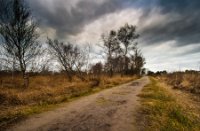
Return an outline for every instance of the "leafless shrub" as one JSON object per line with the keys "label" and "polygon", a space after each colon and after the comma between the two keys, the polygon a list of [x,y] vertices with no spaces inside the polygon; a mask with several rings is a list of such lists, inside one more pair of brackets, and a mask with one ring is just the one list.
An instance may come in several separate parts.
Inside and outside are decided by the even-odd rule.
{"label": "leafless shrub", "polygon": [[54,40],[48,39],[47,43],[49,46],[49,50],[50,52],[62,67],[62,68],[65,72],[70,82],[71,80],[72,82],[72,78],[75,74],[76,75],[82,80],[85,80],[82,70],[82,67],[85,65],[86,59],[84,52],[82,51],[81,50],[78,46],[74,46],[74,45],[70,43],[65,44],[62,42],[57,41],[59,40]]}

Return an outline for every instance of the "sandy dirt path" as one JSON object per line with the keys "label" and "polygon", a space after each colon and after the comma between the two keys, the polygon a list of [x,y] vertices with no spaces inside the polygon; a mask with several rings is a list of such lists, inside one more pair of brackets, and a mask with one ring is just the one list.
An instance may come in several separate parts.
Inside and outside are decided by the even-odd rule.
{"label": "sandy dirt path", "polygon": [[136,130],[135,119],[136,111],[139,105],[138,97],[137,96],[140,92],[143,86],[149,83],[148,77],[144,77],[140,79],[123,85],[122,85],[102,91],[98,93],[88,96],[83,97],[77,100],[64,104],[62,108],[57,109],[33,116],[21,122],[9,129],[9,131],[132,131]]}

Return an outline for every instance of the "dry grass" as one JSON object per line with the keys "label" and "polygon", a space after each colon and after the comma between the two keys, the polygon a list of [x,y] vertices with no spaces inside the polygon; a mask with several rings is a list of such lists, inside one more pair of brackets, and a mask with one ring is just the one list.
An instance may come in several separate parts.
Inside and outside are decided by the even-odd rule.
{"label": "dry grass", "polygon": [[161,77],[166,83],[172,86],[176,89],[187,90],[185,91],[190,91],[191,93],[200,94],[200,73],[196,72],[192,72],[188,73],[184,72],[179,72],[170,74]]}
{"label": "dry grass", "polygon": [[126,77],[115,76],[112,78],[106,77],[108,76],[103,76],[97,79],[98,78],[87,77],[87,81],[81,81],[75,77],[71,83],[67,80],[65,75],[61,74],[57,74],[55,75],[40,75],[30,76],[30,86],[26,89],[22,87],[22,80],[20,76],[16,76],[13,80],[11,76],[0,76],[0,104],[1,102],[0,109],[1,107],[0,116],[0,127],[4,125],[13,120],[25,117],[32,114],[40,112],[47,109],[52,106],[72,99],[73,98],[89,94],[108,88],[136,79],[136,77],[130,77],[126,76]]}
{"label": "dry grass", "polygon": [[153,79],[151,79],[152,82],[141,91],[143,92],[139,95],[142,99],[142,105],[143,105],[140,110],[140,114],[138,120],[142,130],[155,131],[199,131],[200,129],[200,118],[193,114],[193,112],[189,109],[184,107],[181,103],[172,92],[169,91],[168,88],[164,88],[157,80]]}

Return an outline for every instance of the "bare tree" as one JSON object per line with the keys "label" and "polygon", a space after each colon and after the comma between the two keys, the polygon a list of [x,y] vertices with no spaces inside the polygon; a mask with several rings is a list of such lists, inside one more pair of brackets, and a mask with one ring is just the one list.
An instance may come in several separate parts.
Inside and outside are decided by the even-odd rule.
{"label": "bare tree", "polygon": [[122,27],[118,30],[117,37],[118,35],[118,40],[119,40],[122,46],[121,47],[122,53],[123,51],[124,63],[124,73],[126,74],[128,73],[129,63],[128,64],[129,59],[129,55],[131,51],[134,51],[132,50],[136,48],[135,47],[136,43],[134,41],[139,38],[139,34],[136,33],[136,27],[128,24],[124,24],[126,25]]}
{"label": "bare tree", "polygon": [[47,54],[47,51],[45,51],[42,53],[43,54],[41,55],[45,57],[41,57],[42,56],[39,57],[34,61],[33,60],[30,66],[30,72],[35,73],[40,73],[45,74],[50,72],[50,65],[52,65],[51,60],[49,54]]}
{"label": "bare tree", "polygon": [[1,14],[0,21],[0,33],[1,37],[3,40],[2,44],[3,56],[2,56],[4,60],[7,60],[10,64],[15,63],[15,64],[20,70],[24,79],[24,86],[28,88],[28,78],[26,73],[28,64],[30,64],[32,59],[34,59],[40,52],[39,50],[41,46],[37,41],[37,40],[39,36],[36,30],[37,30],[37,25],[36,23],[31,16],[31,13],[29,9],[25,3],[24,0],[14,0],[9,2],[9,4],[6,4],[5,0],[0,1],[6,5],[2,6],[5,7]]}
{"label": "bare tree", "polygon": [[112,76],[114,72],[115,73],[121,73],[121,75],[126,74],[140,74],[143,66],[144,66],[145,62],[145,60],[141,52],[137,46],[137,42],[134,41],[139,38],[139,36],[136,32],[136,27],[131,25],[126,24],[126,25],[121,27],[117,32],[112,30],[111,30],[109,35],[105,36],[104,34],[102,38],[104,43],[104,52],[106,53],[107,59],[106,64],[105,62],[104,70],[109,72],[110,76]]}
{"label": "bare tree", "polygon": [[90,71],[90,65],[92,57],[91,56],[92,45],[88,43],[84,48],[84,52],[85,56],[84,54],[85,58],[85,72],[88,74]]}
{"label": "bare tree", "polygon": [[142,69],[145,63],[145,59],[142,55],[141,51],[138,49],[137,44],[134,49],[134,55],[131,56],[132,67],[131,71],[135,74],[140,75],[142,73]]}
{"label": "bare tree", "polygon": [[119,55],[120,50],[120,46],[117,38],[117,33],[115,31],[111,30],[108,36],[103,35],[102,38],[103,39],[105,52],[107,56],[107,61],[106,65],[107,69],[109,72],[110,77],[114,76],[113,75],[113,65],[114,67],[113,62],[114,58],[118,53]]}
{"label": "bare tree", "polygon": [[103,66],[101,62],[99,62],[93,65],[92,66],[90,70],[90,71],[94,76],[99,77],[101,76],[99,75],[101,75],[103,70]]}
{"label": "bare tree", "polygon": [[76,46],[77,50],[73,53],[77,53],[76,54],[75,56],[77,57],[74,57],[75,61],[74,65],[75,67],[76,74],[78,77],[79,78],[83,81],[84,81],[86,80],[84,76],[86,72],[83,71],[83,67],[86,68],[88,67],[86,67],[88,62],[89,57],[88,59],[88,53],[90,52],[86,52],[77,47]]}
{"label": "bare tree", "polygon": [[116,57],[115,57],[112,62],[114,66],[113,71],[114,69],[114,72],[121,74],[122,77],[123,73],[123,68],[124,66],[123,57],[124,56],[120,55]]}
{"label": "bare tree", "polygon": [[76,46],[70,43],[65,44],[62,42],[57,41],[59,40],[52,40],[48,38],[48,40],[47,42],[49,46],[50,52],[56,59],[61,65],[63,70],[65,71],[69,80],[69,81],[73,81],[72,80],[73,75],[77,75],[80,79],[85,80],[82,73],[82,68],[85,64],[85,60],[86,61],[84,53]]}

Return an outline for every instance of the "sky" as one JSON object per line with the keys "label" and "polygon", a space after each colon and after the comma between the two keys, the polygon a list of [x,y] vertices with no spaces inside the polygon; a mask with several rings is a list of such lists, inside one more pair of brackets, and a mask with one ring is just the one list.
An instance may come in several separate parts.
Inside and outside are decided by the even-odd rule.
{"label": "sky", "polygon": [[[117,30],[126,23],[137,26],[137,31],[140,35],[138,42],[143,54],[146,59],[146,63],[145,67],[153,71],[160,71],[162,70],[173,71],[189,69],[194,69],[198,70],[200,66],[200,0],[26,0],[33,13],[34,17],[39,20],[39,27],[41,34],[41,36],[44,40],[46,37],[55,38],[65,41],[72,41],[84,47],[88,44],[95,45],[101,43],[101,35],[110,31],[111,30]],[[100,50],[95,46],[94,47],[93,52],[97,52]],[[95,61],[102,60],[99,56]]]}

